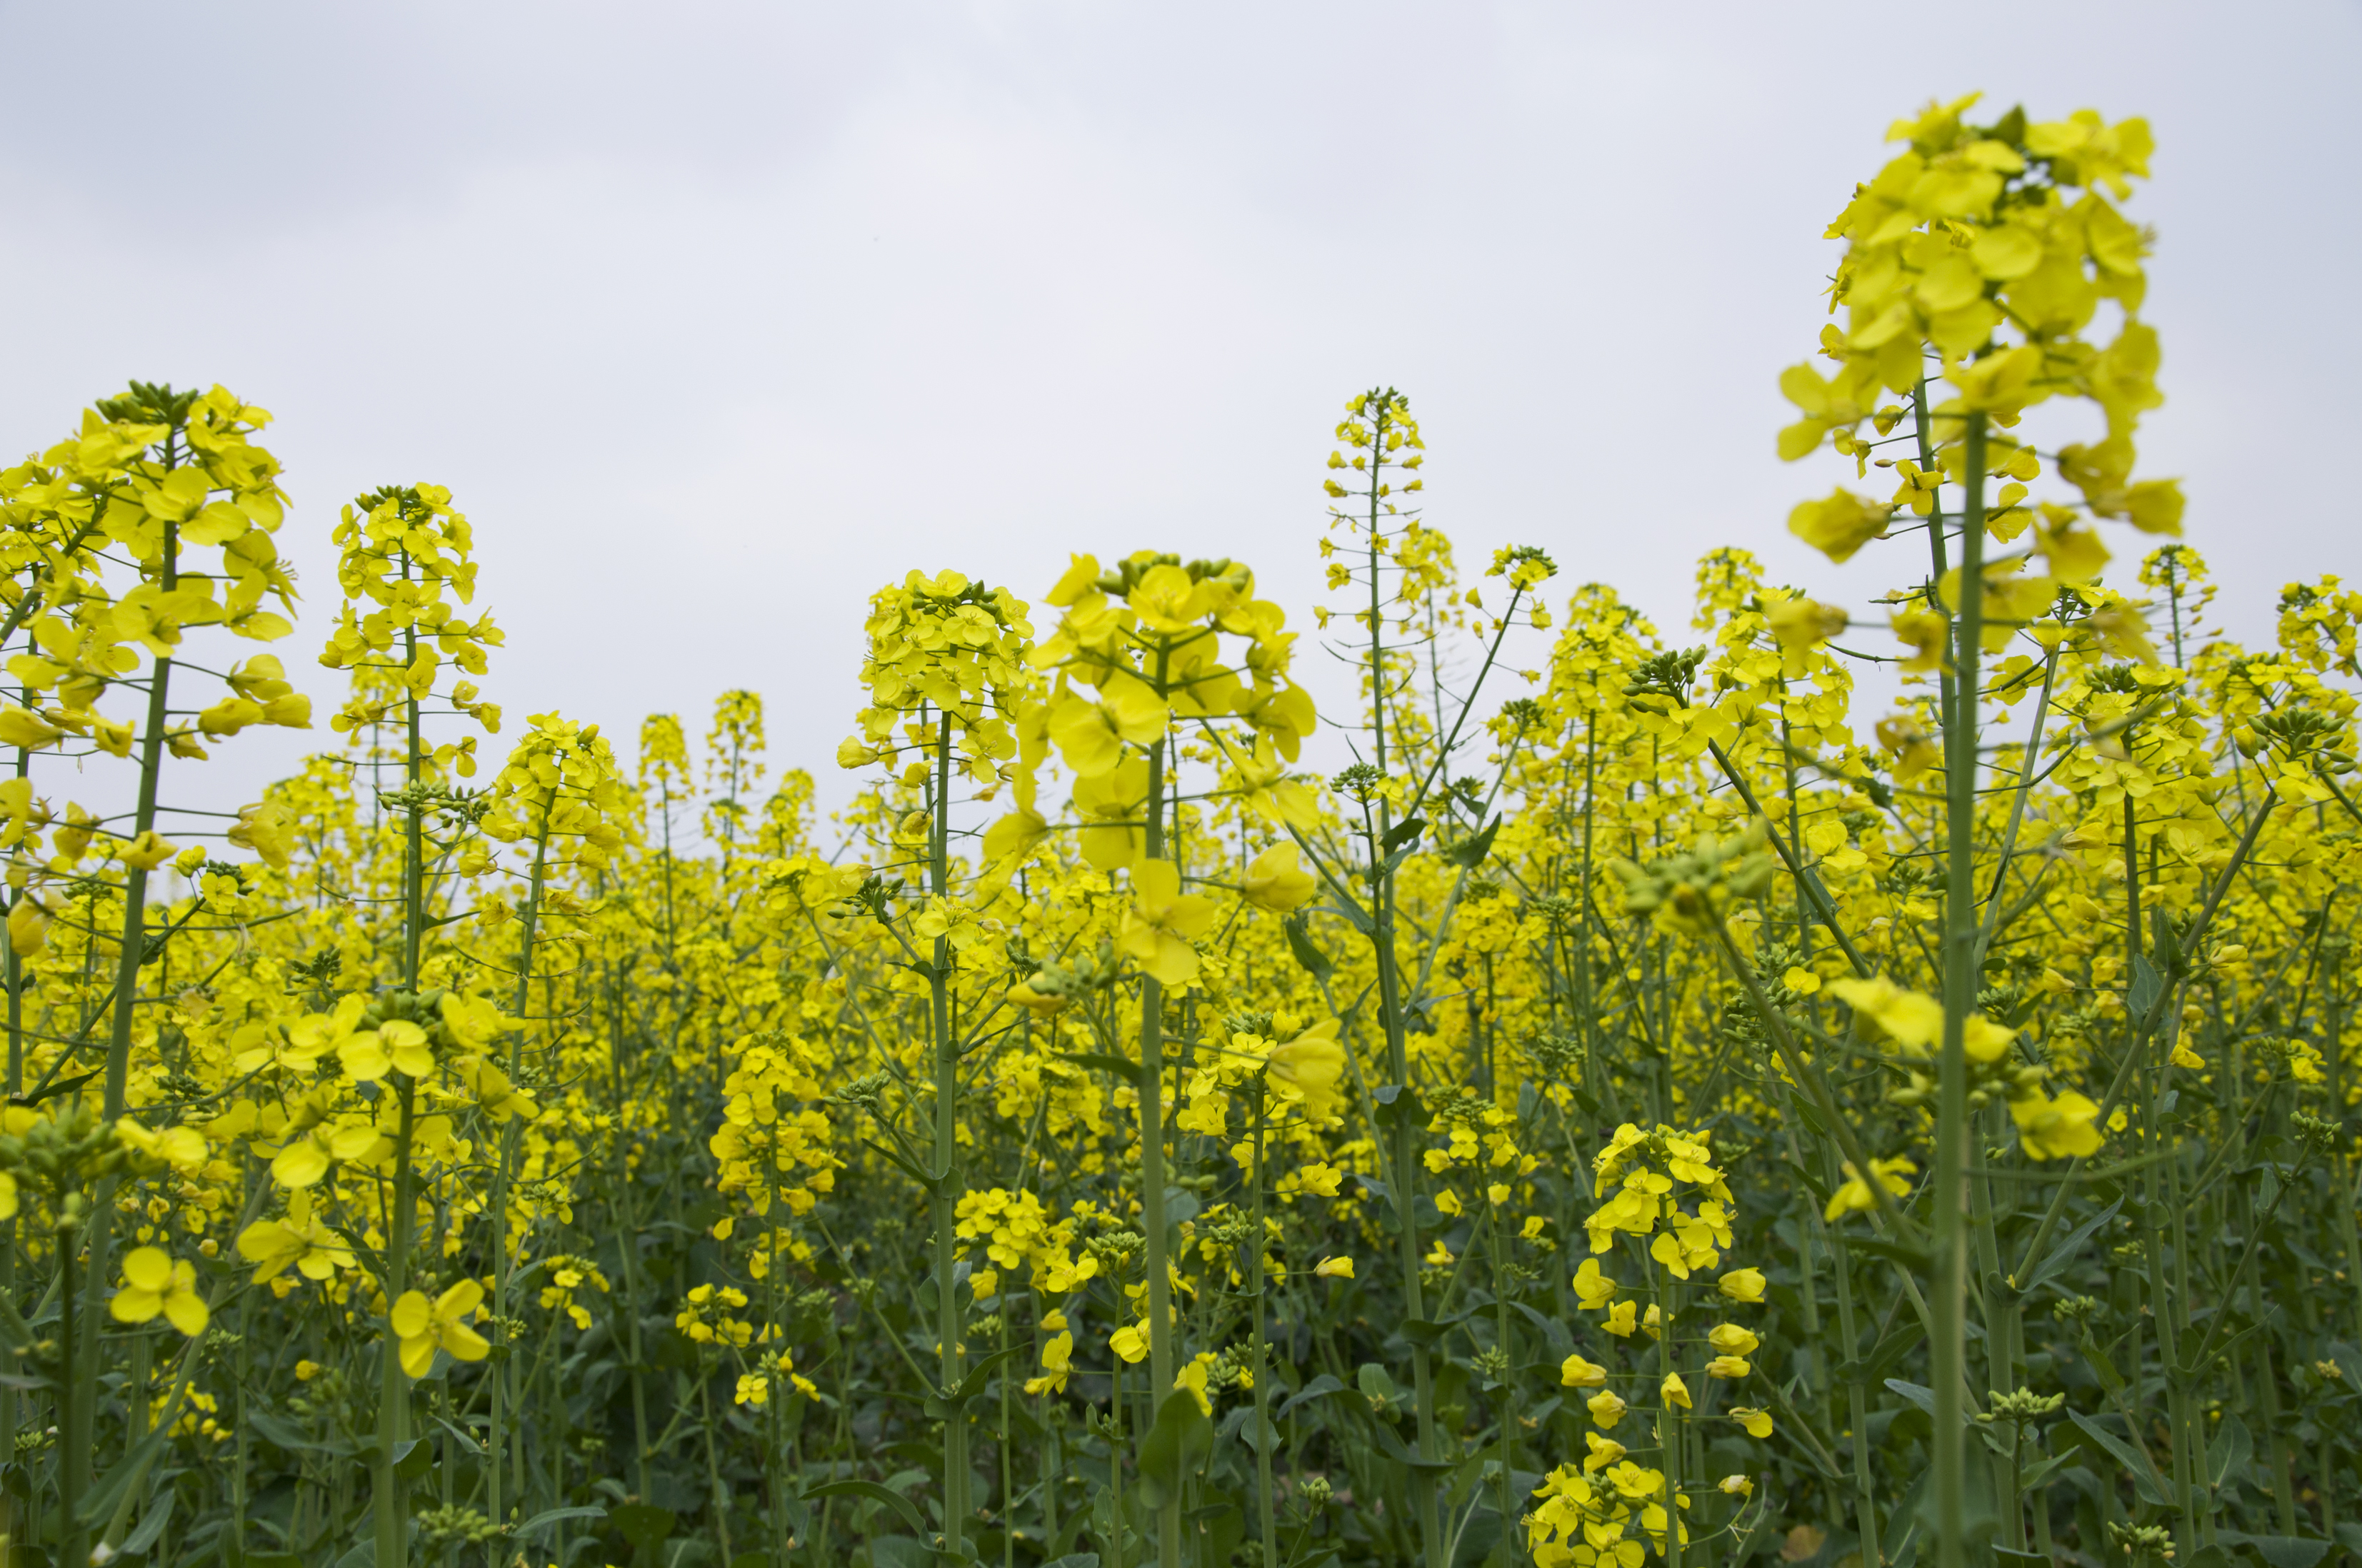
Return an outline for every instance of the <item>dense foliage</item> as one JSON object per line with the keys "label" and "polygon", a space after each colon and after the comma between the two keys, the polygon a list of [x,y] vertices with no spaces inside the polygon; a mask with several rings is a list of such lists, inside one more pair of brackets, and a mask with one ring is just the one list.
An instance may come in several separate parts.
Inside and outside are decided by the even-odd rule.
{"label": "dense foliage", "polygon": [[[2329,577],[2286,590],[2273,647],[2226,641],[2173,483],[2134,474],[2160,350],[2140,313],[2148,236],[2119,212],[2150,152],[2141,121],[1967,122],[1968,99],[1897,126],[1904,149],[1846,206],[1821,363],[1787,370],[1787,459],[1833,450],[1857,485],[1795,509],[1795,534],[1901,581],[1869,630],[1726,548],[1703,560],[1690,648],[1595,583],[1554,598],[1549,555],[1507,548],[1473,581],[1419,512],[1426,446],[1400,393],[1352,398],[1327,464],[1329,600],[1304,627],[1238,561],[1082,554],[1038,599],[949,570],[874,595],[848,739],[855,804],[822,824],[808,773],[770,770],[758,696],[727,691],[695,751],[677,717],[647,718],[628,772],[598,725],[535,714],[505,755],[469,523],[437,486],[389,487],[343,509],[323,664],[347,680],[327,750],[232,817],[184,808],[210,750],[318,717],[268,646],[295,630],[268,415],[230,395],[137,384],[0,479],[5,565],[7,1082],[0,1125],[1,1526],[6,1563],[909,1564],[1737,1563],[2315,1562],[2362,1551],[2354,1070],[2344,1063],[2362,819],[2353,791],[2358,596]],[[1338,659],[1359,685],[1319,715],[1297,668]],[[2119,576],[2103,522],[2163,538]]]}

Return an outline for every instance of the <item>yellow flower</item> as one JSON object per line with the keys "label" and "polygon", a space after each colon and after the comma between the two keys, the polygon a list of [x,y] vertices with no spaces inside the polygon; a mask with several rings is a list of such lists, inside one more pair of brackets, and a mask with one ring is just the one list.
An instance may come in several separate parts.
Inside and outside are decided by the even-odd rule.
{"label": "yellow flower", "polygon": [[145,1323],[161,1313],[182,1335],[193,1338],[204,1332],[210,1317],[205,1302],[196,1292],[193,1265],[184,1260],[176,1262],[161,1247],[141,1246],[126,1253],[121,1265],[124,1284],[109,1300],[110,1314],[120,1322]]}
{"label": "yellow flower", "polygon": [[1870,541],[1883,536],[1894,509],[1838,488],[1825,499],[1801,503],[1789,514],[1788,528],[1793,534],[1821,552],[1834,563],[1844,563]]}
{"label": "yellow flower", "polygon": [[1210,1353],[1202,1353],[1179,1370],[1174,1383],[1174,1390],[1186,1390],[1191,1394],[1202,1414],[1211,1416],[1212,1406],[1208,1388],[1209,1370],[1215,1358]]}
{"label": "yellow flower", "polygon": [[[1941,1043],[1947,1018],[1941,1003],[1935,998],[1881,979],[1845,979],[1831,983],[1831,992],[1906,1050],[1917,1054],[1929,1054]],[[1963,1050],[1970,1059],[1984,1064],[1999,1060],[2017,1031],[1993,1023],[1977,1013],[1964,1020]]]}
{"label": "yellow flower", "polygon": [[337,1269],[353,1267],[356,1259],[349,1246],[331,1226],[313,1217],[308,1190],[297,1190],[291,1196],[284,1220],[260,1220],[248,1226],[236,1240],[238,1254],[256,1265],[252,1279],[259,1284],[292,1266],[305,1277],[316,1281],[330,1278]]}
{"label": "yellow flower", "polygon": [[136,871],[150,871],[179,854],[179,847],[161,838],[151,829],[143,832],[121,846],[117,852],[124,866]]}
{"label": "yellow flower", "polygon": [[1725,1323],[1717,1325],[1707,1333],[1707,1341],[1716,1350],[1725,1354],[1742,1356],[1751,1354],[1760,1344],[1760,1337],[1737,1324]]}
{"label": "yellow flower", "polygon": [[2070,1091],[2053,1100],[2038,1092],[2010,1102],[2011,1116],[2019,1128],[2021,1148],[2036,1161],[2063,1157],[2086,1157],[2098,1152],[2104,1142],[2096,1122],[2100,1106],[2081,1092]]}
{"label": "yellow flower", "polygon": [[1677,1373],[1668,1373],[1661,1384],[1661,1398],[1667,1407],[1676,1407],[1686,1409],[1692,1408],[1691,1398],[1685,1384]]}
{"label": "yellow flower", "polygon": [[1629,1409],[1625,1400],[1611,1390],[1603,1389],[1586,1400],[1586,1406],[1595,1422],[1602,1428],[1612,1429],[1622,1418]]}
{"label": "yellow flower", "polygon": [[1074,1339],[1071,1332],[1061,1332],[1045,1343],[1042,1354],[1043,1376],[1025,1380],[1024,1392],[1029,1396],[1038,1396],[1047,1392],[1065,1393],[1068,1384]]}
{"label": "yellow flower", "polygon": [[484,1298],[483,1288],[470,1277],[450,1287],[431,1303],[420,1290],[407,1291],[394,1302],[388,1322],[399,1340],[400,1363],[405,1374],[414,1379],[424,1377],[431,1367],[438,1347],[463,1363],[485,1360],[491,1346],[464,1321],[474,1314]]}
{"label": "yellow flower", "polygon": [[1595,1387],[1605,1385],[1608,1375],[1606,1368],[1586,1359],[1579,1353],[1568,1355],[1562,1365],[1562,1386],[1574,1387]]}
{"label": "yellow flower", "polygon": [[1117,949],[1139,962],[1143,971],[1165,985],[1184,985],[1197,977],[1200,962],[1192,943],[1211,927],[1218,911],[1212,899],[1180,892],[1180,872],[1170,861],[1155,860],[1142,862],[1132,871],[1133,901],[1117,941]]}
{"label": "yellow flower", "polygon": [[1732,1407],[1728,1412],[1729,1418],[1739,1422],[1750,1436],[1760,1439],[1770,1438],[1773,1430],[1773,1423],[1769,1413],[1760,1409],[1744,1407]]}
{"label": "yellow flower", "polygon": [[[1833,1194],[1825,1209],[1825,1220],[1833,1223],[1848,1212],[1869,1212],[1876,1207],[1876,1199],[1868,1183],[1849,1160],[1842,1168],[1849,1179]],[[1897,1197],[1906,1197],[1911,1190],[1910,1176],[1916,1173],[1916,1166],[1905,1157],[1873,1160],[1873,1173],[1888,1192]]]}
{"label": "yellow flower", "polygon": [[1717,1378],[1729,1379],[1743,1379],[1751,1374],[1751,1363],[1740,1356],[1725,1354],[1712,1358],[1705,1367],[1708,1376]]}
{"label": "yellow flower", "polygon": [[1242,894],[1252,905],[1283,915],[1294,910],[1312,897],[1318,884],[1313,875],[1303,867],[1297,847],[1292,843],[1280,843],[1268,848],[1249,863],[1242,883]]}
{"label": "yellow flower", "polygon": [[1589,1452],[1582,1466],[1587,1474],[1614,1464],[1624,1458],[1628,1451],[1624,1445],[1611,1439],[1602,1437],[1597,1432],[1586,1431],[1584,1435]]}
{"label": "yellow flower", "polygon": [[1126,742],[1143,746],[1163,737],[1169,718],[1165,705],[1145,683],[1121,673],[1110,675],[1093,699],[1069,689],[1053,702],[1047,730],[1065,762],[1078,778],[1095,778],[1112,772],[1124,759]]}
{"label": "yellow flower", "polygon": [[1316,1277],[1351,1279],[1354,1277],[1353,1259],[1350,1255],[1326,1257],[1318,1264],[1314,1271]]}
{"label": "yellow flower", "polygon": [[1136,1364],[1145,1357],[1149,1349],[1148,1338],[1139,1326],[1128,1324],[1117,1329],[1110,1336],[1109,1344],[1113,1353],[1128,1364]]}
{"label": "yellow flower", "polygon": [[1751,1496],[1754,1486],[1752,1479],[1742,1473],[1724,1476],[1717,1484],[1718,1490],[1729,1496],[1744,1498]]}
{"label": "yellow flower", "polygon": [[1346,1064],[1344,1049],[1339,1040],[1339,1021],[1331,1017],[1272,1047],[1267,1054],[1268,1078],[1285,1099],[1303,1103],[1308,1116],[1322,1122],[1334,1113],[1341,1099],[1336,1087]]}
{"label": "yellow flower", "polygon": [[1580,1265],[1571,1282],[1582,1309],[1593,1310],[1602,1310],[1616,1298],[1619,1288],[1617,1282],[1601,1272],[1595,1257],[1588,1257]]}
{"label": "yellow flower", "polygon": [[1638,1316],[1638,1303],[1628,1299],[1614,1303],[1603,1326],[1607,1333],[1620,1337],[1628,1337],[1636,1331]]}
{"label": "yellow flower", "polygon": [[1758,1303],[1763,1299],[1767,1279],[1760,1270],[1750,1267],[1726,1271],[1716,1283],[1718,1292],[1727,1299],[1743,1303]]}

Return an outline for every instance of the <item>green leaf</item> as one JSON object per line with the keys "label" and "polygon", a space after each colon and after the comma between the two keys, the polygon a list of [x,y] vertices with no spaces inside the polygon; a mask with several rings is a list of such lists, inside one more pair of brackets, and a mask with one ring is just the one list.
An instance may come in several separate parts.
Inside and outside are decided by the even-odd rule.
{"label": "green leaf", "polygon": [[872,1139],[864,1138],[863,1143],[873,1151],[880,1155],[931,1191],[941,1185],[943,1178],[931,1175],[893,1149]]}
{"label": "green leaf", "polygon": [[1370,1091],[1376,1103],[1374,1117],[1380,1125],[1391,1128],[1407,1121],[1413,1127],[1425,1128],[1432,1118],[1415,1090],[1404,1084],[1380,1084]]}
{"label": "green leaf", "polygon": [[127,1555],[144,1554],[157,1542],[172,1513],[177,1493],[168,1488],[161,1490],[137,1529],[125,1540],[120,1548],[121,1553]]}
{"label": "green leaf", "polygon": [[144,1476],[168,1436],[168,1429],[159,1427],[125,1453],[123,1458],[81,1498],[77,1512],[78,1519],[87,1527],[110,1519],[134,1482]]}
{"label": "green leaf", "polygon": [[13,1102],[29,1106],[69,1093],[99,1078],[105,1069],[95,1070],[56,1080],[27,1096],[12,1097]]}
{"label": "green leaf", "polygon": [[2150,1462],[2137,1448],[2108,1432],[2094,1420],[2071,1409],[2068,1413],[2073,1423],[2088,1437],[2118,1460],[2133,1478],[2137,1494],[2145,1500],[2158,1507],[2172,1507],[2169,1490]]}
{"label": "green leaf", "polygon": [[1503,818],[1496,814],[1492,822],[1476,833],[1455,841],[1442,851],[1444,860],[1465,869],[1473,870],[1487,859]]}
{"label": "green leaf", "polygon": [[1026,1346],[1012,1345],[996,1352],[981,1360],[970,1369],[950,1398],[932,1397],[925,1401],[925,1413],[935,1420],[949,1419],[964,1411],[966,1405],[981,1394],[992,1371],[1000,1364],[1023,1352]]}
{"label": "green leaf", "polygon": [[2208,1448],[2206,1468],[2209,1485],[2219,1489],[2231,1478],[2244,1473],[2253,1454],[2252,1437],[2240,1418],[2235,1414],[2224,1417]]}
{"label": "green leaf", "polygon": [[2165,986],[2158,972],[2145,955],[2136,954],[2132,960],[2133,975],[2127,1000],[2129,1014],[2136,1023],[2146,1018],[2151,1007],[2162,994]]}
{"label": "green leaf", "polygon": [[1851,1250],[1866,1253],[1884,1259],[1914,1273],[1925,1273],[1932,1269],[1932,1259],[1926,1252],[1900,1244],[1873,1238],[1852,1238],[1848,1241]]}
{"label": "green leaf", "polygon": [[1374,921],[1357,901],[1341,892],[1332,888],[1332,894],[1339,902],[1330,909],[1354,928],[1357,933],[1366,937],[1374,932]]}
{"label": "green leaf", "polygon": [[2030,1296],[2038,1288],[2061,1274],[2075,1262],[2079,1251],[2093,1234],[2114,1218],[2121,1209],[2124,1200],[2120,1197],[2104,1210],[2065,1237],[2054,1243],[2020,1286],[2021,1294]]}
{"label": "green leaf", "polygon": [[930,1533],[925,1521],[915,1504],[906,1497],[873,1481],[862,1480],[839,1480],[804,1490],[801,1499],[807,1503],[832,1497],[859,1497],[891,1508],[922,1538]]}
{"label": "green leaf", "polygon": [[1211,1450],[1212,1424],[1189,1389],[1180,1388],[1167,1395],[1158,1409],[1154,1423],[1141,1440],[1137,1454],[1140,1497],[1144,1507],[1157,1511],[1179,1497],[1185,1475],[1194,1472]]}
{"label": "green leaf", "polygon": [[1424,818],[1414,816],[1392,827],[1383,837],[1381,846],[1382,853],[1391,854],[1405,846],[1414,843],[1424,831],[1427,825]]}
{"label": "green leaf", "polygon": [[626,1503],[610,1511],[609,1519],[626,1542],[636,1550],[655,1551],[671,1535],[676,1517],[669,1511],[646,1503]]}
{"label": "green leaf", "polygon": [[1300,1406],[1329,1396],[1346,1391],[1346,1386],[1333,1375],[1324,1373],[1317,1376],[1272,1413],[1275,1420],[1285,1419]]}
{"label": "green leaf", "polygon": [[1884,1380],[1884,1387],[1901,1397],[1933,1418],[1937,1414],[1933,1390],[1927,1387],[1898,1379]]}
{"label": "green leaf", "polygon": [[2049,1456],[2024,1467],[2020,1480],[2021,1488],[2027,1492],[2032,1492],[2047,1481],[2048,1477],[2078,1456],[2074,1450],[2070,1449],[2066,1452]]}
{"label": "green leaf", "polygon": [[2322,1540],[2274,1535],[2249,1535],[2229,1530],[2221,1530],[2220,1539],[2232,1544],[2244,1545],[2253,1551],[2271,1568],[2314,1568],[2333,1542]]}
{"label": "green leaf", "polygon": [[535,1516],[515,1528],[513,1536],[520,1541],[530,1540],[554,1525],[567,1520],[605,1519],[608,1513],[607,1508],[592,1506],[580,1506],[549,1509]]}
{"label": "green leaf", "polygon": [[1284,928],[1291,953],[1297,964],[1319,983],[1325,983],[1334,972],[1334,964],[1311,939],[1305,914],[1301,910],[1286,917]]}

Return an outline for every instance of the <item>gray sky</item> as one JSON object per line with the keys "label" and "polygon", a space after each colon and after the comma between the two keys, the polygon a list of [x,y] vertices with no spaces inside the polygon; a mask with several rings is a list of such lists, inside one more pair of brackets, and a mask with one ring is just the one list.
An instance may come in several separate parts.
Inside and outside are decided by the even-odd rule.
{"label": "gray sky", "polygon": [[[1811,354],[1836,247],[1819,237],[1899,114],[1975,87],[2048,118],[2085,106],[2149,116],[2160,150],[2130,214],[2161,231],[2147,315],[2164,335],[2169,404],[2144,427],[2144,472],[2181,475],[2233,627],[2261,637],[2284,580],[2362,567],[2352,496],[2361,11],[2354,4],[1838,5],[859,4],[127,4],[14,7],[0,21],[12,81],[0,100],[1,274],[13,312],[0,425],[14,451],[43,446],[127,377],[226,385],[269,408],[296,510],[281,540],[313,585],[288,663],[321,698],[336,685],[310,665],[335,593],[325,537],[339,500],[385,481],[445,482],[478,526],[486,603],[512,635],[486,688],[517,714],[554,707],[631,734],[646,711],[677,708],[699,729],[716,690],[745,684],[767,696],[775,756],[826,775],[854,707],[863,598],[911,565],[979,572],[1034,597],[1076,549],[1238,555],[1309,627],[1324,461],[1342,400],[1374,381],[1407,389],[1429,442],[1429,514],[1473,568],[1504,541],[1542,543],[1574,582],[1608,579],[1678,635],[1695,556],[1721,543],[1757,549],[1779,576],[1860,604],[1906,567],[1827,568],[1785,537],[1786,510],[1839,477],[1836,459],[1777,463],[1778,370]],[[233,796],[298,745],[249,732],[215,768]]]}

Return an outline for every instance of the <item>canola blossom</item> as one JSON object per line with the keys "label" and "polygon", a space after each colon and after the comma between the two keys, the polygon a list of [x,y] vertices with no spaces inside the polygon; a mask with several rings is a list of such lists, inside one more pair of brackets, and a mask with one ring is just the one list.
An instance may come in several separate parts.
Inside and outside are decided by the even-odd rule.
{"label": "canola blossom", "polygon": [[[586,717],[503,711],[496,581],[452,492],[425,482],[376,488],[338,510],[336,577],[302,598],[278,551],[292,513],[260,407],[138,382],[0,477],[0,848],[6,850],[7,1100],[0,1108],[1,1568],[25,1563],[1022,1566],[1700,1568],[1709,1562],[2310,1563],[2362,1550],[2362,1297],[2352,916],[2362,884],[2356,724],[2362,596],[2330,575],[2289,585],[2268,647],[2225,637],[2180,488],[2139,468],[2139,423],[2164,398],[2135,200],[2156,149],[2142,120],[1994,115],[1964,97],[1895,124],[1893,156],[1839,206],[1819,356],[1775,374],[1794,414],[1769,449],[1837,472],[1783,519],[1832,568],[1811,590],[1773,583],[1743,539],[1701,560],[1689,646],[1595,582],[1567,587],[1584,527],[1464,571],[1426,502],[1428,439],[1397,389],[1362,392],[1307,463],[1302,550],[1327,571],[1318,603],[1283,605],[1243,561],[1095,540],[1046,584],[915,568],[866,598],[858,667],[791,677],[842,687],[847,728],[773,749],[756,691],[723,691],[701,740],[677,713],[646,717],[631,747]],[[316,754],[236,812],[195,809],[214,748],[323,719]],[[823,819],[811,760],[849,781],[850,805]],[[289,672],[310,649],[337,695],[315,705]],[[1352,677],[1324,709],[1306,679],[1314,659]]]}

